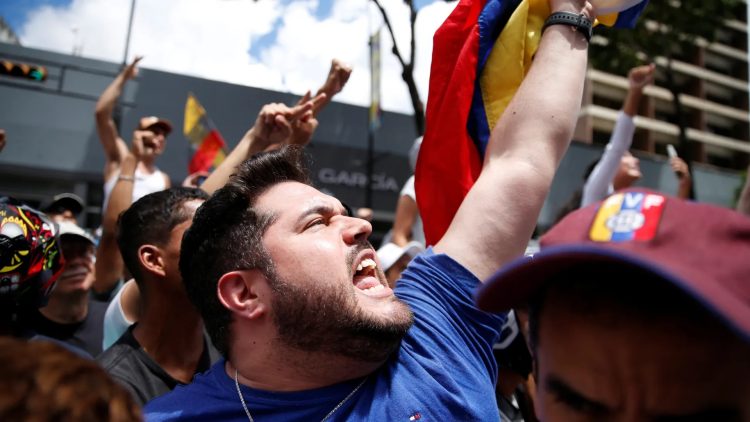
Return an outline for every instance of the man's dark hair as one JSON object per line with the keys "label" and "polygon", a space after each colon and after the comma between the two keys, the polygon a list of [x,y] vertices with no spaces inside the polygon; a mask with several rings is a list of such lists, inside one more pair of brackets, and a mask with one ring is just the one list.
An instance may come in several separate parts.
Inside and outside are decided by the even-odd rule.
{"label": "man's dark hair", "polygon": [[117,242],[125,265],[137,281],[143,276],[138,255],[138,249],[143,245],[149,244],[156,245],[163,245],[168,241],[171,231],[178,225],[188,220],[191,216],[191,212],[185,209],[184,204],[192,200],[208,200],[208,194],[200,189],[183,187],[175,187],[146,195],[138,200],[119,216],[117,226]]}
{"label": "man's dark hair", "polygon": [[529,304],[529,330],[530,346],[534,354],[539,345],[540,317],[545,307],[551,300],[562,301],[567,309],[611,327],[631,323],[647,325],[664,318],[677,319],[688,322],[697,327],[716,323],[717,319],[693,298],[656,274],[633,267],[593,262],[558,274],[547,281],[547,286]]}
{"label": "man's dark hair", "polygon": [[301,148],[289,146],[275,151],[259,154],[241,164],[225,186],[217,191],[196,213],[191,227],[183,238],[180,257],[180,269],[188,296],[200,312],[214,346],[227,358],[229,349],[231,314],[220,302],[216,294],[217,282],[226,273],[237,270],[260,269],[266,276],[273,273],[273,265],[261,242],[264,232],[273,221],[274,216],[261,213],[253,207],[258,197],[269,188],[277,184],[288,181],[310,184],[303,162]]}

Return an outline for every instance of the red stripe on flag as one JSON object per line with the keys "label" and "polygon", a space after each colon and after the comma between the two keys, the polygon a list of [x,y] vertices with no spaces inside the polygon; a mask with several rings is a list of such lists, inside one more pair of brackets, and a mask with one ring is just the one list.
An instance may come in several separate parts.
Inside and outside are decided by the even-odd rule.
{"label": "red stripe on flag", "polygon": [[202,141],[200,146],[193,156],[189,164],[189,173],[208,171],[211,167],[218,152],[223,149],[226,144],[216,129],[210,131]]}
{"label": "red stripe on flag", "polygon": [[644,221],[643,226],[638,229],[634,234],[634,240],[643,241],[651,241],[655,236],[660,222],[665,200],[661,195],[646,195],[641,206],[641,214],[643,215]]}
{"label": "red stripe on flag", "polygon": [[426,115],[426,130],[420,152],[416,173],[415,187],[427,244],[432,245],[438,242],[448,228],[461,203],[481,171],[481,163],[478,151],[467,131],[467,125],[477,74],[479,35],[477,20],[485,3],[484,1],[466,1],[462,0],[443,24],[435,33],[429,91]]}

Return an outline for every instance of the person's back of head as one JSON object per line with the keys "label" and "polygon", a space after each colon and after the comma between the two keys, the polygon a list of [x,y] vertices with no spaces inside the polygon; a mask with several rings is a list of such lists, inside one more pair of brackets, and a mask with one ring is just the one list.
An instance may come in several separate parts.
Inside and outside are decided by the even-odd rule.
{"label": "person's back of head", "polygon": [[215,347],[225,356],[228,352],[230,313],[220,302],[216,294],[216,285],[222,275],[233,270],[258,268],[268,274],[271,270],[271,261],[260,240],[265,230],[272,221],[272,217],[261,213],[254,209],[255,201],[264,191],[277,184],[289,181],[310,184],[302,160],[302,149],[295,147],[286,147],[278,150],[258,154],[240,165],[227,184],[216,192],[197,212],[183,240],[180,259],[180,270],[189,297],[199,310]]}
{"label": "person's back of head", "polygon": [[64,259],[60,248],[58,228],[55,224],[39,211],[20,204],[9,198],[1,198],[0,203],[0,330],[4,334],[20,335],[19,331],[19,313],[44,306],[64,266]]}
{"label": "person's back of head", "polygon": [[193,200],[205,200],[209,197],[204,191],[195,188],[176,187],[146,195],[135,202],[119,216],[117,228],[117,241],[123,261],[128,269],[140,286],[144,278],[145,274],[139,251],[143,245],[155,245],[162,246],[167,243],[171,232],[178,225],[192,218],[193,211],[185,207],[186,203]]}
{"label": "person's back of head", "polygon": [[141,420],[141,412],[127,391],[108,376],[104,370],[93,361],[82,358],[55,344],[43,341],[24,341],[8,338],[0,338],[0,359],[3,363],[3,368],[0,372],[0,420],[9,421],[23,421],[98,422],[102,421],[121,422]]}

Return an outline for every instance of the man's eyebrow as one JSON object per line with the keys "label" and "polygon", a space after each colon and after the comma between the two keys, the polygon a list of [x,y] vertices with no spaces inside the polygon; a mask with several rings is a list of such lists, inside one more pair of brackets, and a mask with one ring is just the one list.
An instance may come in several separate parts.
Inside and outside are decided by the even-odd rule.
{"label": "man's eyebrow", "polygon": [[[330,203],[316,202],[310,206],[301,213],[297,219],[297,221],[300,221],[311,215],[334,215],[337,211],[337,207]],[[344,205],[342,215],[348,215],[348,210]]]}
{"label": "man's eyebrow", "polygon": [[598,414],[605,415],[610,412],[609,407],[584,396],[580,393],[576,391],[564,381],[560,378],[554,375],[548,375],[546,378],[545,389],[556,397],[557,400],[575,410],[589,414]]}

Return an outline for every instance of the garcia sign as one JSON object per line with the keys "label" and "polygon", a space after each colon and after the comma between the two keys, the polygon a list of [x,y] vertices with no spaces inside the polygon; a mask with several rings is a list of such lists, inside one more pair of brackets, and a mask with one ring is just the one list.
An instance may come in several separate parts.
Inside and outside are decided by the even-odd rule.
{"label": "garcia sign", "polygon": [[[355,171],[340,170],[328,167],[324,167],[319,170],[317,175],[320,182],[326,184],[338,186],[343,186],[357,188],[366,188],[368,176],[364,173]],[[385,173],[375,173],[372,177],[372,189],[376,191],[395,192],[400,192],[400,187],[395,178]]]}

